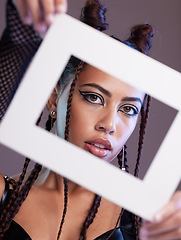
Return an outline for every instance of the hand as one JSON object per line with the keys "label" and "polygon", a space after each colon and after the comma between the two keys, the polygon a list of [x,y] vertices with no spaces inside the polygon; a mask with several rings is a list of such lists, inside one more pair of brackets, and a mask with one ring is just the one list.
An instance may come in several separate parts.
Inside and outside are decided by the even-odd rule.
{"label": "hand", "polygon": [[172,198],[167,205],[156,214],[153,223],[147,222],[144,223],[140,230],[140,239],[143,240],[180,240],[181,238],[181,191],[179,191],[174,194]]}
{"label": "hand", "polygon": [[65,13],[67,10],[67,0],[14,0],[14,2],[18,9],[24,23],[29,25],[33,24],[35,30],[40,33],[44,34],[46,31],[48,27],[54,20],[56,13]]}

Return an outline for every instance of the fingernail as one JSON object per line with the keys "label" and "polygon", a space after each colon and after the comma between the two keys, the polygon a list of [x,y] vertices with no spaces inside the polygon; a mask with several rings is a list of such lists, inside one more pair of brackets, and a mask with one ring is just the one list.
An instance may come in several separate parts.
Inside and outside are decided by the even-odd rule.
{"label": "fingernail", "polygon": [[156,222],[160,222],[162,220],[162,216],[159,212],[159,214],[156,214],[154,218],[154,219]]}
{"label": "fingernail", "polygon": [[46,24],[42,23],[37,23],[34,25],[34,29],[38,32],[41,33],[45,33],[47,29],[47,28]]}
{"label": "fingernail", "polygon": [[181,209],[181,200],[178,200],[177,203],[177,208],[180,209]]}
{"label": "fingernail", "polygon": [[48,14],[45,19],[45,20],[48,25],[52,24],[55,18],[56,17],[52,14]]}
{"label": "fingernail", "polygon": [[64,13],[68,10],[67,9],[65,4],[62,4],[58,5],[56,9],[58,13]]}
{"label": "fingernail", "polygon": [[23,20],[24,24],[29,25],[31,25],[33,22],[31,17],[27,16],[28,17],[24,17]]}

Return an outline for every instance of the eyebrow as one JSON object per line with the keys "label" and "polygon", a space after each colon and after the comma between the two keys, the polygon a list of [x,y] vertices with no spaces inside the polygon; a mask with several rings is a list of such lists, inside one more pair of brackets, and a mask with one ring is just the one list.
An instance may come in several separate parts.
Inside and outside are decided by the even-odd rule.
{"label": "eyebrow", "polygon": [[[94,83],[90,83],[86,84],[83,84],[81,87],[87,86],[94,87],[96,88],[109,97],[112,97],[112,94],[110,92],[99,85]],[[120,101],[134,101],[139,102],[142,106],[142,102],[140,98],[134,97],[125,97]]]}
{"label": "eyebrow", "polygon": [[109,97],[113,96],[112,95],[110,92],[99,85],[98,85],[94,83],[87,83],[89,84],[84,84],[80,87],[87,86],[88,86],[96,88]]}
{"label": "eyebrow", "polygon": [[121,101],[136,101],[140,103],[142,106],[142,102],[140,98],[134,97],[125,97],[121,99],[123,100]]}

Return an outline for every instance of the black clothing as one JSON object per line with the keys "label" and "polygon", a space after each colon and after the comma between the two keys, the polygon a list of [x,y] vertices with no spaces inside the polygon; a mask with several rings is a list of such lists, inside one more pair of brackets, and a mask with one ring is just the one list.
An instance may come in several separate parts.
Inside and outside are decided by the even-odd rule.
{"label": "black clothing", "polygon": [[[134,234],[133,233],[133,218],[131,213],[125,210],[121,218],[121,226],[117,228],[109,239],[110,240],[134,240],[136,239]],[[6,233],[4,240],[12,240],[16,239],[21,240],[32,240],[31,238],[23,228],[17,223],[13,220],[10,226],[10,227]],[[8,181],[8,178],[5,178],[5,189],[1,200],[0,207],[1,212],[13,190],[11,189],[10,188],[10,181]],[[104,233],[95,239],[96,240],[106,240],[109,235],[114,231],[112,230],[109,231]]]}
{"label": "black clothing", "polygon": [[0,41],[0,122],[3,117],[13,97],[24,74],[32,58],[36,52],[41,42],[41,39],[38,34],[34,31],[32,27],[23,25],[16,9],[10,0],[8,0],[7,6],[6,17],[6,28],[4,31]]}

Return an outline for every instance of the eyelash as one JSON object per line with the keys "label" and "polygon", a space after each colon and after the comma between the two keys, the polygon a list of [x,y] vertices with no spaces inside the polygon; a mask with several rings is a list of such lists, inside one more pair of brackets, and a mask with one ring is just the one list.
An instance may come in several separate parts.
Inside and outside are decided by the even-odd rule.
{"label": "eyelash", "polygon": [[[80,91],[79,89],[79,92],[83,97],[86,101],[92,104],[96,104],[104,106],[104,98],[99,94],[94,92],[84,91]],[[119,107],[118,111],[119,111],[130,117],[132,117],[139,114],[139,110],[135,105],[131,104],[125,104],[120,107]],[[90,99],[90,97],[97,97],[96,101]],[[129,108],[129,112],[128,112],[124,109]],[[95,102],[99,99],[100,101],[100,103]],[[128,113],[131,111],[133,111],[133,113]]]}
{"label": "eyelash", "polygon": [[[119,111],[120,111],[129,116],[132,117],[139,114],[139,110],[135,105],[131,104],[126,104],[122,105],[119,109]],[[125,108],[129,108],[129,112],[132,111],[133,111],[133,113],[129,113],[125,111]]]}
{"label": "eyelash", "polygon": [[[79,90],[80,93],[86,101],[92,104],[96,104],[104,106],[104,98],[99,94],[94,92],[82,91]],[[97,97],[96,101],[90,99],[90,97]],[[100,103],[95,102],[99,99],[100,101]]]}

